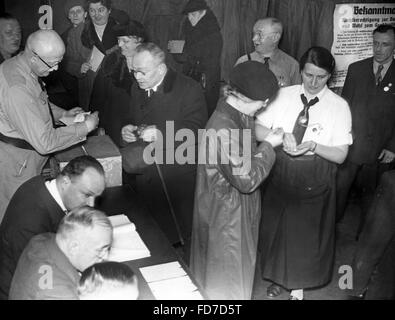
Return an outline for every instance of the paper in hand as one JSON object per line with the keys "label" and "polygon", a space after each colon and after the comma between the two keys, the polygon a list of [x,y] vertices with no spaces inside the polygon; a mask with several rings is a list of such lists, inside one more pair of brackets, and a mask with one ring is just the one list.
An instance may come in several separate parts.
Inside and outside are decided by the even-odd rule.
{"label": "paper in hand", "polygon": [[84,122],[85,120],[85,116],[90,114],[92,112],[84,112],[77,114],[74,118],[73,122],[76,123]]}
{"label": "paper in hand", "polygon": [[91,66],[91,70],[95,72],[97,71],[101,64],[105,56],[96,46],[93,46],[93,47],[90,60],[89,61]]}
{"label": "paper in hand", "polygon": [[168,50],[170,53],[177,54],[183,53],[183,49],[185,44],[185,40],[170,40],[168,43]]}

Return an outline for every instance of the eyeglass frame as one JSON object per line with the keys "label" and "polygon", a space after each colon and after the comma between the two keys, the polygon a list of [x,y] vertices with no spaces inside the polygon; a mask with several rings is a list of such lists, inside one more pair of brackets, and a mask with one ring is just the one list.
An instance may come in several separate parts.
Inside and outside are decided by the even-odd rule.
{"label": "eyeglass frame", "polygon": [[51,66],[44,60],[34,51],[32,49],[32,53],[39,58],[40,61],[46,65],[49,69],[53,69],[54,68],[60,64],[60,61],[55,64],[52,66]]}
{"label": "eyeglass frame", "polygon": [[148,74],[152,72],[158,68],[160,68],[158,67],[164,63],[160,63],[155,66],[155,67],[150,70],[146,72],[145,72],[138,70],[131,69],[130,72],[132,72],[135,77],[137,73],[139,73],[143,76],[145,77]]}
{"label": "eyeglass frame", "polygon": [[252,39],[257,35],[261,41],[263,41],[271,35],[274,34],[278,33],[277,31],[273,31],[266,33],[265,33],[261,30],[256,32],[254,30],[252,33]]}

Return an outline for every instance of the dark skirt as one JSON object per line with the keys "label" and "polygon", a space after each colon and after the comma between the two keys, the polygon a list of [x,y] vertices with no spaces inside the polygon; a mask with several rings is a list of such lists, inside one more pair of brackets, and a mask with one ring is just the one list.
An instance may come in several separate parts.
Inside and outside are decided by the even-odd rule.
{"label": "dark skirt", "polygon": [[288,289],[299,289],[316,287],[326,284],[331,279],[335,248],[335,185],[336,165],[315,155],[310,156],[290,157],[281,150],[277,152],[276,163],[270,180],[264,193],[262,204],[263,211],[260,228],[260,236],[259,245],[261,253],[261,264],[262,276]]}

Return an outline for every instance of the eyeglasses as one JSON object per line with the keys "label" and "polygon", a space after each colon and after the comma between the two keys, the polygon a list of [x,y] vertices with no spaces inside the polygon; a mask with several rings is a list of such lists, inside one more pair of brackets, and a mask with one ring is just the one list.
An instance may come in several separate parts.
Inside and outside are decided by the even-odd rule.
{"label": "eyeglasses", "polygon": [[264,40],[268,37],[277,32],[272,32],[264,33],[261,31],[257,31],[252,33],[252,38],[254,38],[256,36],[261,40],[263,41]]}
{"label": "eyeglasses", "polygon": [[41,58],[36,52],[32,51],[33,54],[38,57],[40,61],[46,65],[49,69],[52,69],[57,66],[60,62],[56,62],[53,66],[49,65],[46,61]]}
{"label": "eyeglasses", "polygon": [[156,70],[161,64],[156,65],[155,67],[148,71],[144,72],[140,70],[136,70],[132,69],[131,72],[133,72],[136,77],[138,73],[139,74],[140,74],[145,77],[148,74]]}
{"label": "eyeglasses", "polygon": [[118,45],[120,46],[124,44],[127,44],[133,42],[136,44],[140,44],[141,42],[137,37],[131,36],[121,36],[117,38],[118,40]]}

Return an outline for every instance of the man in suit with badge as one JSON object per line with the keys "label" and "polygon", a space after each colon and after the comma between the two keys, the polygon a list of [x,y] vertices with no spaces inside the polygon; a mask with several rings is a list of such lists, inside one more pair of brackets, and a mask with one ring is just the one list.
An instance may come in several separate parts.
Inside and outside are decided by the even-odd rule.
{"label": "man in suit with badge", "polygon": [[[358,176],[362,182],[362,209],[363,217],[365,212],[379,180],[381,173],[393,167],[395,156],[395,65],[394,61],[395,43],[395,27],[390,25],[380,25],[373,32],[373,57],[353,63],[349,66],[343,90],[342,95],[349,103],[352,114],[354,142],[350,149],[346,162],[339,168],[337,178],[337,222],[343,218],[350,188]],[[360,230],[363,225],[363,218],[360,226]]]}

